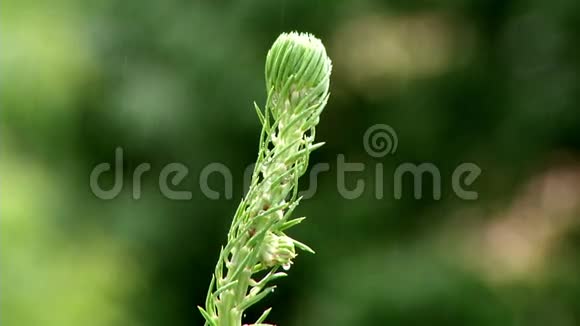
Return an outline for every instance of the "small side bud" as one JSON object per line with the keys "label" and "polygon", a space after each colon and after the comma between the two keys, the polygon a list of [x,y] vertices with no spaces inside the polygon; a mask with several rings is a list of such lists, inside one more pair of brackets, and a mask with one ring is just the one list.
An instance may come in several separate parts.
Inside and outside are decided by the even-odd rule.
{"label": "small side bud", "polygon": [[293,240],[287,236],[278,236],[271,232],[268,232],[265,237],[260,256],[262,264],[268,267],[272,267],[280,265],[287,269],[292,264],[292,260],[296,257],[295,249]]}

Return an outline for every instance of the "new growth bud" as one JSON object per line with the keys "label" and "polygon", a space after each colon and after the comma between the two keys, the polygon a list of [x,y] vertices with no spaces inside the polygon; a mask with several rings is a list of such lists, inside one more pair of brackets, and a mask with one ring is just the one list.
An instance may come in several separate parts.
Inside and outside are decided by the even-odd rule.
{"label": "new growth bud", "polygon": [[293,104],[297,104],[300,99],[308,99],[307,107],[322,103],[328,94],[330,76],[332,67],[330,58],[326,54],[325,47],[319,39],[308,33],[291,32],[281,34],[274,43],[267,55],[265,72],[267,89],[272,92],[274,105],[273,116],[277,118],[281,110]]}

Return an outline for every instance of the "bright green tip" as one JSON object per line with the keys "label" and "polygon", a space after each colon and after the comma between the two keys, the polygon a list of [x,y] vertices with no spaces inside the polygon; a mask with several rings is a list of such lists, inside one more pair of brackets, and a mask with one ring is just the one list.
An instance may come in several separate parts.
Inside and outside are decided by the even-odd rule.
{"label": "bright green tip", "polygon": [[268,91],[272,90],[276,93],[289,92],[296,92],[306,93],[315,90],[322,98],[328,93],[329,81],[332,67],[330,59],[327,54],[324,46],[320,40],[311,34],[305,33],[292,32],[281,34],[274,43],[268,53],[266,61],[266,81]]}

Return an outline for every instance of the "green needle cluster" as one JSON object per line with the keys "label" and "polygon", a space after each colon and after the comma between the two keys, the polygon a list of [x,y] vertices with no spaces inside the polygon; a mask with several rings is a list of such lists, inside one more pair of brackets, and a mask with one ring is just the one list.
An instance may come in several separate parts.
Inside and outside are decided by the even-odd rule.
{"label": "green needle cluster", "polygon": [[[273,280],[288,275],[279,268],[288,271],[296,255],[296,248],[313,253],[312,249],[287,235],[287,230],[303,221],[304,217],[291,219],[292,213],[300,201],[298,194],[298,179],[307,170],[310,153],[323,144],[314,142],[316,125],[329,97],[329,80],[332,66],[322,42],[310,34],[292,32],[281,34],[267,54],[265,72],[268,95],[264,111],[254,104],[262,126],[258,156],[249,190],[236,211],[227,238],[227,244],[222,248],[208,292],[204,308],[198,307],[206,321],[205,325],[222,326],[241,326],[245,310],[274,291]],[[269,325],[264,322],[271,308],[265,311],[253,325]]]}

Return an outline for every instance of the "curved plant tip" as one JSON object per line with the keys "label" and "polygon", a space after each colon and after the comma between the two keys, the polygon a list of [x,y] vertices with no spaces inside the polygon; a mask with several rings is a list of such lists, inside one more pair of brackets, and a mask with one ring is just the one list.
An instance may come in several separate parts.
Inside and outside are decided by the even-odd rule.
{"label": "curved plant tip", "polygon": [[[273,44],[266,57],[265,72],[267,100],[263,110],[254,104],[259,119],[262,125],[258,155],[249,191],[242,200],[234,216],[227,238],[227,242],[221,251],[208,292],[204,308],[198,307],[206,321],[205,325],[228,326],[241,326],[244,311],[274,291],[275,287],[269,284],[274,280],[288,274],[278,271],[280,267],[288,271],[297,255],[296,248],[314,253],[308,246],[288,236],[285,231],[298,224],[305,218],[292,219],[292,213],[301,200],[298,196],[298,178],[306,172],[310,153],[320,147],[323,143],[314,143],[315,129],[329,96],[329,82],[332,66],[322,42],[311,34],[292,32],[281,34]],[[270,325],[263,323],[272,308],[265,310],[258,320],[247,326]]]}

